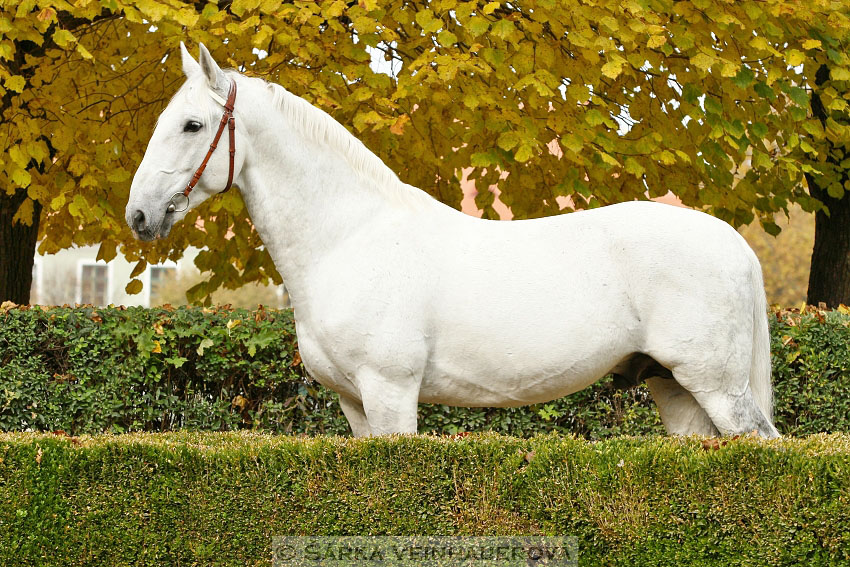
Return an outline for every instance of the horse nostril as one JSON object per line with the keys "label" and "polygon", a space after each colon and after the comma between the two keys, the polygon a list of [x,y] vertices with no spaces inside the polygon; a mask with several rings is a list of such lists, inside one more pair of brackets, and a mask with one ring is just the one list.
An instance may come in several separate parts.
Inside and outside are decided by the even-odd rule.
{"label": "horse nostril", "polygon": [[133,225],[134,229],[138,232],[144,231],[145,227],[145,215],[141,210],[137,210],[133,216]]}

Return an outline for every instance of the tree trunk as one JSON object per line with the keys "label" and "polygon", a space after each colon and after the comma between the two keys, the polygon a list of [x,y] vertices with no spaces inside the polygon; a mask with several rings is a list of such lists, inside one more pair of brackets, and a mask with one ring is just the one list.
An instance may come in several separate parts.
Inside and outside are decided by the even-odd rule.
{"label": "tree trunk", "polygon": [[[838,199],[829,196],[826,187],[820,186],[814,176],[805,174],[810,194],[825,204],[829,212],[817,211],[815,218],[815,236],[808,287],[807,303],[814,306],[824,302],[831,309],[841,304],[850,305],[850,196],[846,193]],[[823,106],[818,90],[829,78],[829,68],[822,64],[815,75],[815,87],[812,94],[811,105],[813,116],[825,124],[828,116],[828,110]],[[827,159],[840,172],[840,164],[844,159],[844,153],[830,144]],[[846,170],[841,173],[840,181],[842,185],[849,178]]]}
{"label": "tree trunk", "polygon": [[808,287],[807,304],[816,305],[822,302],[832,309],[840,304],[850,305],[850,201],[847,197],[840,199],[833,199],[826,195],[817,195],[821,188],[813,189],[816,185],[810,178],[809,183],[810,192],[828,207],[829,213],[818,211],[815,217],[815,236]]}
{"label": "tree trunk", "polygon": [[31,281],[41,208],[40,202],[34,201],[33,222],[30,226],[13,222],[13,218],[19,207],[26,198],[26,191],[19,191],[10,196],[0,189],[0,302],[11,301],[18,304],[28,304],[30,300]]}

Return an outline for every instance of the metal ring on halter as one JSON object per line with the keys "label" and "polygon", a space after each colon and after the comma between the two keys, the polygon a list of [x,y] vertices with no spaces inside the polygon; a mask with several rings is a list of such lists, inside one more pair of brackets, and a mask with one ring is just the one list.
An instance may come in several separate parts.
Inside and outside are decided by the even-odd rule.
{"label": "metal ring on halter", "polygon": [[[166,212],[169,213],[182,212],[187,210],[189,206],[189,196],[184,194],[183,192],[178,192],[173,195],[170,199]],[[181,203],[183,207],[178,207],[177,203]],[[182,199],[182,201],[177,201],[174,199]]]}

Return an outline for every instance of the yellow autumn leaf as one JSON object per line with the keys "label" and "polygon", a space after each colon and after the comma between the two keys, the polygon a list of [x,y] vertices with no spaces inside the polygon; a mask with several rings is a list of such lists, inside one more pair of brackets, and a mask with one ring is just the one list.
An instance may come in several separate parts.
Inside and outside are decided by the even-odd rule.
{"label": "yellow autumn leaf", "polygon": [[654,49],[658,48],[667,43],[667,35],[653,35],[655,36],[650,36],[647,45],[650,49]]}
{"label": "yellow autumn leaf", "polygon": [[37,14],[37,19],[42,22],[47,22],[53,20],[56,16],[56,10],[51,7],[45,7]]}
{"label": "yellow autumn leaf", "polygon": [[708,71],[715,61],[715,59],[705,53],[701,52],[690,58],[690,62],[694,65],[700,69],[704,71]]}
{"label": "yellow autumn leaf", "polygon": [[129,295],[135,295],[141,292],[143,288],[143,284],[141,280],[137,279],[132,279],[125,287],[125,292]]}
{"label": "yellow autumn leaf", "polygon": [[55,44],[61,48],[65,48],[70,44],[76,41],[74,34],[67,30],[63,29],[59,29],[54,32],[52,38]]}
{"label": "yellow autumn leaf", "polygon": [[148,264],[145,259],[140,259],[136,264],[130,274],[130,278],[135,278],[142,274],[147,268]]}
{"label": "yellow autumn leaf", "polygon": [[495,10],[499,8],[501,2],[497,2],[488,2],[482,9],[482,14],[489,15],[495,12]]}
{"label": "yellow autumn leaf", "polygon": [[623,61],[610,61],[603,65],[601,70],[604,75],[612,79],[616,79],[620,74],[622,70],[623,65]]}
{"label": "yellow autumn leaf", "polygon": [[796,49],[788,49],[785,53],[785,60],[787,64],[793,66],[797,66],[801,64],[805,61],[805,54],[800,51]]}
{"label": "yellow autumn leaf", "polygon": [[26,84],[26,81],[24,77],[19,75],[13,75],[9,77],[4,81],[4,86],[8,89],[19,93],[22,92]]}
{"label": "yellow autumn leaf", "polygon": [[33,219],[34,204],[32,198],[26,198],[19,207],[13,218],[13,222],[18,222],[28,226],[32,225]]}
{"label": "yellow autumn leaf", "polygon": [[832,80],[845,81],[850,80],[850,69],[843,67],[833,67],[829,69]]}

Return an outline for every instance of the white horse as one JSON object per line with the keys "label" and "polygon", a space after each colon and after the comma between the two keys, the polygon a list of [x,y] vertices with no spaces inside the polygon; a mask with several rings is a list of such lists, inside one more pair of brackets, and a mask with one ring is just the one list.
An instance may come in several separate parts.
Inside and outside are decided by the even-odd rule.
{"label": "white horse", "polygon": [[[311,376],[339,394],[341,406],[356,436],[416,432],[418,402],[465,406],[517,406],[544,402],[581,390],[613,371],[631,382],[646,381],[669,434],[779,434],[772,424],[769,338],[765,296],[759,262],[742,237],[727,224],[701,212],[648,202],[631,202],[549,218],[504,222],[482,220],[460,213],[403,182],[358,140],[327,114],[275,84],[220,69],[203,45],[198,62],[181,46],[186,81],[162,113],[132,184],[125,217],[139,239],[165,237],[187,209],[222,191],[231,176],[240,189],[251,218],[290,291],[301,357]],[[229,149],[204,154],[230,120],[224,105],[234,108],[235,125]],[[209,163],[196,186],[183,188],[198,166]]]}

